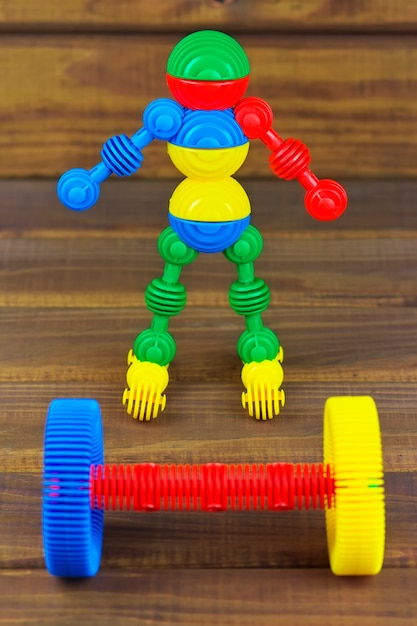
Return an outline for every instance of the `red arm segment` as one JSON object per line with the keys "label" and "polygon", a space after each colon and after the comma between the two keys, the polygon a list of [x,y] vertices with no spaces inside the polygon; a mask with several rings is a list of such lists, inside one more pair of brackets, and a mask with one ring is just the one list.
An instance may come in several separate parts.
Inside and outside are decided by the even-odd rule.
{"label": "red arm segment", "polygon": [[249,97],[241,100],[234,110],[235,117],[248,139],[260,139],[271,151],[269,158],[270,167],[276,176],[288,180],[296,179],[307,191],[305,198],[305,205],[308,212],[318,220],[329,221],[338,218],[344,211],[347,205],[347,195],[343,187],[335,181],[327,179],[320,180],[309,170],[310,158],[308,147],[299,140],[291,138],[283,140],[272,127],[273,115],[271,108],[265,101],[259,98]]}

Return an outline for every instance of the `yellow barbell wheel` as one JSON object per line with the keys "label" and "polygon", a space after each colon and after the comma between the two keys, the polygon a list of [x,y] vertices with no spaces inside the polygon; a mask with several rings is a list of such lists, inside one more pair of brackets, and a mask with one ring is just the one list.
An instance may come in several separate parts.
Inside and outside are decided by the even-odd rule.
{"label": "yellow barbell wheel", "polygon": [[365,396],[355,397],[332,397],[326,401],[324,413],[324,463],[330,465],[335,485],[335,492],[333,504],[326,509],[327,542],[331,569],[335,575],[376,575],[381,569],[384,555],[385,539],[385,511],[382,449],[378,415],[376,405],[372,398]]}

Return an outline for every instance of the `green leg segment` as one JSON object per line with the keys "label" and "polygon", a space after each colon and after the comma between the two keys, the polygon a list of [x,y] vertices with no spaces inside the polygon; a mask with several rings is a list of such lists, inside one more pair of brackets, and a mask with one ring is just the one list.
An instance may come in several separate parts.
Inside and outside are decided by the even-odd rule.
{"label": "green leg segment", "polygon": [[263,280],[254,275],[254,260],[260,255],[263,245],[261,234],[254,226],[249,226],[236,243],[224,251],[225,257],[237,266],[238,280],[231,285],[229,293],[229,301],[234,311],[245,318],[246,329],[238,340],[238,353],[244,364],[242,371],[242,380],[246,388],[242,395],[243,406],[258,419],[270,419],[279,413],[280,405],[285,403],[285,394],[280,388],[283,378],[283,372],[281,364],[283,353],[278,339],[274,332],[263,325],[261,314],[267,309],[270,301],[269,288]]}
{"label": "green leg segment", "polygon": [[135,418],[148,420],[157,417],[159,410],[165,409],[166,397],[163,393],[169,381],[168,366],[174,357],[176,350],[175,340],[168,331],[169,321],[172,316],[177,315],[183,310],[186,302],[185,288],[179,281],[183,266],[191,263],[197,257],[198,253],[181,241],[172,228],[169,227],[162,232],[158,241],[158,249],[166,264],[162,277],[154,279],[148,286],[145,293],[145,300],[147,307],[153,314],[151,326],[138,335],[128,356],[127,387],[124,392],[123,401],[127,408],[127,412]]}

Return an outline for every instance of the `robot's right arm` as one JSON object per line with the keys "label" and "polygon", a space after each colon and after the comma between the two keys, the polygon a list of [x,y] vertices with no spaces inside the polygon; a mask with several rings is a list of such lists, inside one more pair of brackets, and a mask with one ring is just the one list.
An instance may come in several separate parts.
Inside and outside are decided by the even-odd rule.
{"label": "robot's right arm", "polygon": [[107,179],[113,173],[119,176],[129,176],[135,172],[141,167],[143,159],[142,149],[155,139],[169,141],[175,136],[181,127],[184,114],[183,108],[175,101],[166,98],[153,101],[146,108],[143,115],[143,126],[130,138],[125,135],[121,135],[110,138],[104,143],[101,153],[102,161],[89,170],[78,168],[67,171],[58,181],[57,191],[60,201],[69,208],[76,211],[84,211],[95,204],[100,194],[100,183]]}

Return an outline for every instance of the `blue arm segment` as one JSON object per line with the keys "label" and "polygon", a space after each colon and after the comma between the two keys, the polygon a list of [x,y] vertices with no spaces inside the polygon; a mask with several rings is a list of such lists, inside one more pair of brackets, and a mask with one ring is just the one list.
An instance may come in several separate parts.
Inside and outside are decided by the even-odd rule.
{"label": "blue arm segment", "polygon": [[96,203],[100,194],[100,184],[108,178],[113,173],[119,176],[129,176],[135,172],[141,167],[143,159],[142,149],[155,139],[169,141],[176,135],[182,125],[185,110],[173,100],[163,98],[153,101],[146,108],[143,115],[143,126],[130,138],[125,135],[114,136],[106,141],[101,151],[102,161],[89,170],[78,168],[69,170],[60,177],[57,187],[57,193],[61,202],[70,209],[77,211],[83,211],[88,209]]}

